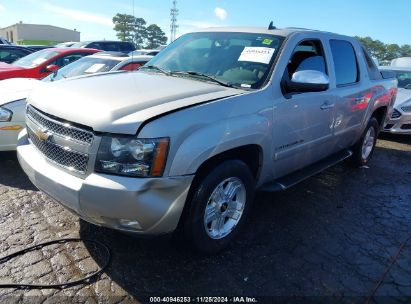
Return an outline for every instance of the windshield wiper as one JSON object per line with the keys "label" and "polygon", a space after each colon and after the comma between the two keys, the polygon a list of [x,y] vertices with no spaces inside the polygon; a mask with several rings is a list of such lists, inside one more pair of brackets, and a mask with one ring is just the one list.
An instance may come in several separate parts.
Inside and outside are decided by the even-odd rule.
{"label": "windshield wiper", "polygon": [[168,71],[164,69],[154,65],[145,65],[140,68],[140,70],[145,69],[150,69],[158,71],[166,75],[171,75],[170,71]]}
{"label": "windshield wiper", "polygon": [[206,79],[219,84],[223,86],[232,88],[235,87],[235,86],[229,83],[219,80],[216,78],[210,75],[199,72],[193,71],[171,71],[170,74],[175,75],[190,75],[202,77]]}

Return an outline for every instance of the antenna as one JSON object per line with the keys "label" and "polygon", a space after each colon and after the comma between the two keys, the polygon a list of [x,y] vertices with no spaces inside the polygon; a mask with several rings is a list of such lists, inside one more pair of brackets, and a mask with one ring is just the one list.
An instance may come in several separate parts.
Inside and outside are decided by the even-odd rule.
{"label": "antenna", "polygon": [[273,21],[271,21],[269,25],[268,30],[275,30],[276,29],[276,25],[275,27]]}
{"label": "antenna", "polygon": [[179,11],[177,8],[177,1],[175,0],[173,0],[172,5],[173,3],[173,5],[170,11],[170,23],[171,21],[170,28],[171,32],[170,39],[170,43],[174,41],[176,39],[176,35],[178,27],[179,27],[177,24],[177,17],[179,13]]}

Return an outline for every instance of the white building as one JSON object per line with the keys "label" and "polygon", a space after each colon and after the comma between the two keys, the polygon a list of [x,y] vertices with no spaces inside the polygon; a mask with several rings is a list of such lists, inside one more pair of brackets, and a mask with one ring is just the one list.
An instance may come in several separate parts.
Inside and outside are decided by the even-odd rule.
{"label": "white building", "polygon": [[0,28],[0,35],[9,41],[16,44],[25,45],[51,45],[62,42],[71,41],[80,41],[80,33],[76,29],[72,30],[67,29],[50,25],[30,24],[26,24],[21,22],[4,28]]}

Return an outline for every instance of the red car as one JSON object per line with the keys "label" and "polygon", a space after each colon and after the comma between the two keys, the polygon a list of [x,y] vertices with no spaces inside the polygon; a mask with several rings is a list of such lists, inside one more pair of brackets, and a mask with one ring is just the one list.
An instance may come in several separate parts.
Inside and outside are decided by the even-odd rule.
{"label": "red car", "polygon": [[32,78],[41,79],[53,72],[57,71],[58,69],[83,57],[100,51],[95,49],[79,48],[49,48],[31,54],[20,59],[12,63],[13,64],[0,63],[0,80],[12,78]]}

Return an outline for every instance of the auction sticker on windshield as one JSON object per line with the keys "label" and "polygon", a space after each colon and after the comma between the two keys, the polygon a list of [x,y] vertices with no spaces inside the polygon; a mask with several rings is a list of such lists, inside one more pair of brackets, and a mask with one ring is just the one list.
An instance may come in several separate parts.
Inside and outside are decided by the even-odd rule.
{"label": "auction sticker on windshield", "polygon": [[269,64],[273,55],[276,49],[264,47],[245,47],[240,56],[238,60],[239,61],[254,62],[258,63]]}

